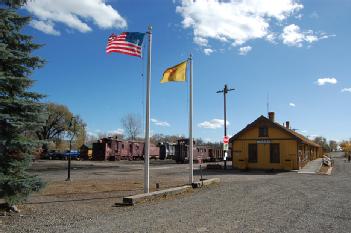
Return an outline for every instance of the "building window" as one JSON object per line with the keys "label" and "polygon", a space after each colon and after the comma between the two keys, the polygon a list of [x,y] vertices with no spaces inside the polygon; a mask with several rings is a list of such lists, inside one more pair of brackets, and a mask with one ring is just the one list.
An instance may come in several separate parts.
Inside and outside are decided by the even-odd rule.
{"label": "building window", "polygon": [[257,163],[257,144],[248,144],[248,162],[251,163]]}
{"label": "building window", "polygon": [[268,137],[268,127],[264,126],[260,127],[259,128],[259,137]]}
{"label": "building window", "polygon": [[280,145],[276,143],[272,143],[271,145],[270,143],[270,163],[280,163]]}

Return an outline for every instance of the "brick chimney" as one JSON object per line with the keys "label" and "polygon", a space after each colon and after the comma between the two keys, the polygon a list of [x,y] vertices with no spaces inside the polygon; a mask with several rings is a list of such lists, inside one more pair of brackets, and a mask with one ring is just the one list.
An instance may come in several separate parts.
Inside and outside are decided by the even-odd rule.
{"label": "brick chimney", "polygon": [[286,121],[286,128],[290,129],[290,122],[288,121]]}
{"label": "brick chimney", "polygon": [[269,120],[271,120],[273,123],[275,120],[275,113],[273,112],[269,112],[268,114]]}

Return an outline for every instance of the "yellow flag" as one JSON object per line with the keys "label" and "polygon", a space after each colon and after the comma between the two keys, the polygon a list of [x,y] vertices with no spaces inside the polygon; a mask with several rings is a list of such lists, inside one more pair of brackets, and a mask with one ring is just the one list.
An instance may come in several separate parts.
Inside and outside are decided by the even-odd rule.
{"label": "yellow flag", "polygon": [[161,81],[161,83],[168,82],[172,82],[170,81],[177,82],[181,82],[186,80],[186,73],[187,61],[185,61],[175,66],[169,68],[163,73],[163,77]]}

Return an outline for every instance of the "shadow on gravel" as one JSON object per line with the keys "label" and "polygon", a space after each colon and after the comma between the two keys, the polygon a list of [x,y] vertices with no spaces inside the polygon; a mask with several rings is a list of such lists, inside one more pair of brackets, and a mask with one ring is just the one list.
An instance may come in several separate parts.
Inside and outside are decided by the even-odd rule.
{"label": "shadow on gravel", "polygon": [[[275,175],[283,173],[287,173],[291,171],[277,170],[240,170],[229,168],[227,170],[221,169],[203,169],[202,172],[203,175],[246,175],[244,176],[251,175]],[[201,174],[200,170],[194,170],[194,175],[201,175]]]}
{"label": "shadow on gravel", "polygon": [[49,201],[33,202],[27,202],[24,204],[32,204],[30,205],[43,204],[60,203],[75,202],[79,202],[95,200],[111,199],[120,198],[124,197],[124,194],[123,196],[119,196],[105,197],[85,198],[76,199],[60,200]]}
{"label": "shadow on gravel", "polygon": [[[87,165],[81,164],[83,165],[72,165],[71,168],[73,170],[86,170],[101,169],[99,170],[107,169],[111,169],[111,168],[115,169],[119,169],[121,167],[119,166],[112,166],[114,167],[108,166],[101,166]],[[28,171],[33,172],[37,172],[54,171],[67,170],[67,167],[63,166],[59,166],[43,167],[38,167],[32,168],[34,167],[29,168]]]}
{"label": "shadow on gravel", "polygon": [[130,207],[133,205],[127,204],[126,204],[122,202],[123,203],[116,203],[111,207]]}

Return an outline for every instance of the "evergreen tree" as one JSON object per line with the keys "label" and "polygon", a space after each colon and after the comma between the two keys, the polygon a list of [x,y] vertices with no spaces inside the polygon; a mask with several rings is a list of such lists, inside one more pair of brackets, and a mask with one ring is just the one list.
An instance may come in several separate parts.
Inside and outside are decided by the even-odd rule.
{"label": "evergreen tree", "polygon": [[0,5],[0,198],[4,198],[9,206],[13,206],[25,200],[31,192],[39,190],[43,184],[39,177],[29,175],[25,170],[30,166],[32,155],[35,149],[40,143],[30,136],[41,126],[43,121],[42,106],[39,101],[43,96],[29,90],[33,83],[29,77],[33,70],[43,65],[43,61],[38,57],[31,55],[32,51],[39,48],[40,46],[32,42],[32,37],[21,33],[21,29],[29,23],[31,17],[26,17],[22,16],[17,13],[18,8],[26,2],[22,0],[1,0]]}

